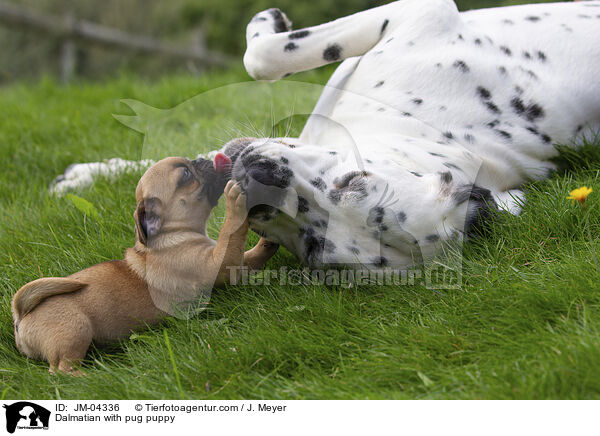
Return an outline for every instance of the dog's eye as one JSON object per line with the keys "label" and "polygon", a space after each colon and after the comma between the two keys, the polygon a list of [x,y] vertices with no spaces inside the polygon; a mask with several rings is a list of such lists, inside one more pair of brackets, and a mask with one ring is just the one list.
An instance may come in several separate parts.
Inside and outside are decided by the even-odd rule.
{"label": "dog's eye", "polygon": [[193,178],[192,174],[188,168],[184,167],[183,166],[182,175],[178,182],[178,188],[186,184],[192,180]]}

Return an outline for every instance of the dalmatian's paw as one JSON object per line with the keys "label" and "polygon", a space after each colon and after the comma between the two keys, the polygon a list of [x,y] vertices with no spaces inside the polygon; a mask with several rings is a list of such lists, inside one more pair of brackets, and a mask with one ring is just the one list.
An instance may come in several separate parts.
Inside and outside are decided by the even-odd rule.
{"label": "dalmatian's paw", "polygon": [[73,164],[68,166],[63,174],[58,176],[51,184],[49,188],[50,193],[59,196],[63,195],[70,192],[82,189],[91,185],[96,177],[102,176],[111,178],[116,177],[129,170],[139,171],[148,167],[154,163],[153,160],[129,161],[118,158],[113,158],[103,162],[81,163]]}
{"label": "dalmatian's paw", "polygon": [[260,37],[261,34],[270,34],[290,31],[292,23],[282,11],[276,8],[270,8],[255,15],[247,26],[247,39],[249,43],[253,39]]}
{"label": "dalmatian's paw", "polygon": [[525,196],[523,191],[516,189],[506,191],[497,193],[493,195],[495,201],[499,208],[504,211],[508,212],[516,216],[520,215],[523,206],[525,202]]}

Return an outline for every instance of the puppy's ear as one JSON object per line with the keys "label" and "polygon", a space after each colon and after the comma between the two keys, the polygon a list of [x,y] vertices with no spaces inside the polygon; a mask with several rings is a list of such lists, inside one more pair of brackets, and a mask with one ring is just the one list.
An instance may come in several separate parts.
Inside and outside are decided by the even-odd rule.
{"label": "puppy's ear", "polygon": [[150,212],[146,212],[145,201],[140,201],[134,213],[135,227],[136,239],[140,241],[142,244],[147,245],[147,239],[158,234],[161,224],[160,217],[155,213],[151,211]]}
{"label": "puppy's ear", "polygon": [[147,235],[145,229],[145,208],[142,200],[138,205],[133,215],[135,222],[135,229],[136,239],[146,246],[147,239]]}

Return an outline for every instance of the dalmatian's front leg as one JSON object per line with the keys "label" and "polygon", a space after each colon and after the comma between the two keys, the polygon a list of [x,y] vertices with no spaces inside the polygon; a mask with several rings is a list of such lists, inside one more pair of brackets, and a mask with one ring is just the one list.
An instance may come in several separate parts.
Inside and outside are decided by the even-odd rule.
{"label": "dalmatian's front leg", "polygon": [[458,12],[453,0],[402,0],[313,27],[291,31],[291,23],[284,13],[274,8],[259,12],[248,25],[246,33],[247,49],[244,58],[244,64],[249,74],[256,79],[277,80],[299,71],[305,71],[348,58],[363,55],[376,45],[381,39],[398,27],[405,26],[417,27],[421,31],[439,33],[450,23],[455,24],[458,20]]}

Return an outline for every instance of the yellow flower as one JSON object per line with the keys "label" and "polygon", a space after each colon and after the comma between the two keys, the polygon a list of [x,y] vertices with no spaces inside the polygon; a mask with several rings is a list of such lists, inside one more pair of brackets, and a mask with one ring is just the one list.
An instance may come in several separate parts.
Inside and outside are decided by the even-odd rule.
{"label": "yellow flower", "polygon": [[572,200],[573,205],[575,201],[577,201],[582,205],[584,204],[588,196],[593,190],[592,188],[588,188],[587,186],[583,186],[570,192],[569,194],[571,194],[566,198]]}

